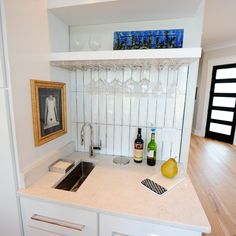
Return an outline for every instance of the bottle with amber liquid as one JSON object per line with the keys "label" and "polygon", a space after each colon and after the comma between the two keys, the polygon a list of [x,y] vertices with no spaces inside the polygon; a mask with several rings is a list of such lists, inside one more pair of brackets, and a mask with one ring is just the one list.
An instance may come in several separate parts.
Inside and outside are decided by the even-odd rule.
{"label": "bottle with amber liquid", "polygon": [[134,145],[134,162],[139,163],[141,163],[143,159],[143,154],[144,142],[142,138],[141,132],[141,128],[138,128],[138,132],[137,137],[135,140]]}

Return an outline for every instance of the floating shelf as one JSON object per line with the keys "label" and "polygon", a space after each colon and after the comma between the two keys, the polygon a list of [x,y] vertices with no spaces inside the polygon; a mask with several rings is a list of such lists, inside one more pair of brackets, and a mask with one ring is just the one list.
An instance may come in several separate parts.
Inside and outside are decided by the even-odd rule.
{"label": "floating shelf", "polygon": [[116,0],[48,0],[48,9],[56,16],[68,25],[87,25],[100,24],[128,22],[141,21],[163,20],[170,19],[178,19],[182,18],[193,17],[195,14],[201,1],[202,0],[180,0],[176,1],[170,0],[149,0],[147,5],[147,2],[142,0],[132,0],[128,1]]}
{"label": "floating shelf", "polygon": [[179,49],[159,49],[137,50],[103,51],[89,51],[73,52],[51,53],[50,56],[50,64],[53,66],[59,67],[71,70],[77,69],[81,69],[86,67],[101,66],[107,67],[111,67],[115,65],[120,66],[126,66],[130,65],[139,66],[143,65],[144,63],[149,64],[188,64],[192,62],[201,57],[201,48],[183,48]]}

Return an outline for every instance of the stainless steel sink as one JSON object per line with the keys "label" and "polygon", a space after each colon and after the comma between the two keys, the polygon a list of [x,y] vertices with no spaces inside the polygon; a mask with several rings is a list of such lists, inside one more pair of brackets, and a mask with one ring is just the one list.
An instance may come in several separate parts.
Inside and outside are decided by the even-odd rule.
{"label": "stainless steel sink", "polygon": [[88,162],[81,162],[75,166],[61,181],[54,186],[55,189],[60,189],[62,190],[76,192],[94,168],[96,166],[92,163]]}

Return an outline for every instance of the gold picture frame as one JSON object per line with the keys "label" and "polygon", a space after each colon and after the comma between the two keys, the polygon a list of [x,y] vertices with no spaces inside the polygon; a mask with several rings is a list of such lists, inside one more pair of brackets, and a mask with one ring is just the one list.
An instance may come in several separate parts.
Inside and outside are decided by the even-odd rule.
{"label": "gold picture frame", "polygon": [[35,146],[41,146],[41,145],[59,137],[59,136],[64,135],[67,131],[67,124],[66,101],[66,84],[64,83],[48,81],[34,80],[30,81],[31,86],[32,108]]}

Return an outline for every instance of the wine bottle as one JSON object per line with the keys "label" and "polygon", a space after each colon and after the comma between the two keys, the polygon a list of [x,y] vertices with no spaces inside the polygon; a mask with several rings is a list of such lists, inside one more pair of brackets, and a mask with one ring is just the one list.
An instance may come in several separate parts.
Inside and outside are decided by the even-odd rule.
{"label": "wine bottle", "polygon": [[137,137],[135,140],[134,145],[134,162],[139,163],[141,163],[143,158],[143,150],[144,142],[141,135],[141,128],[138,128],[138,132]]}
{"label": "wine bottle", "polygon": [[157,145],[155,141],[155,128],[152,128],[151,131],[151,139],[149,143],[148,142],[148,146],[147,163],[148,165],[153,166],[156,164],[156,157]]}

